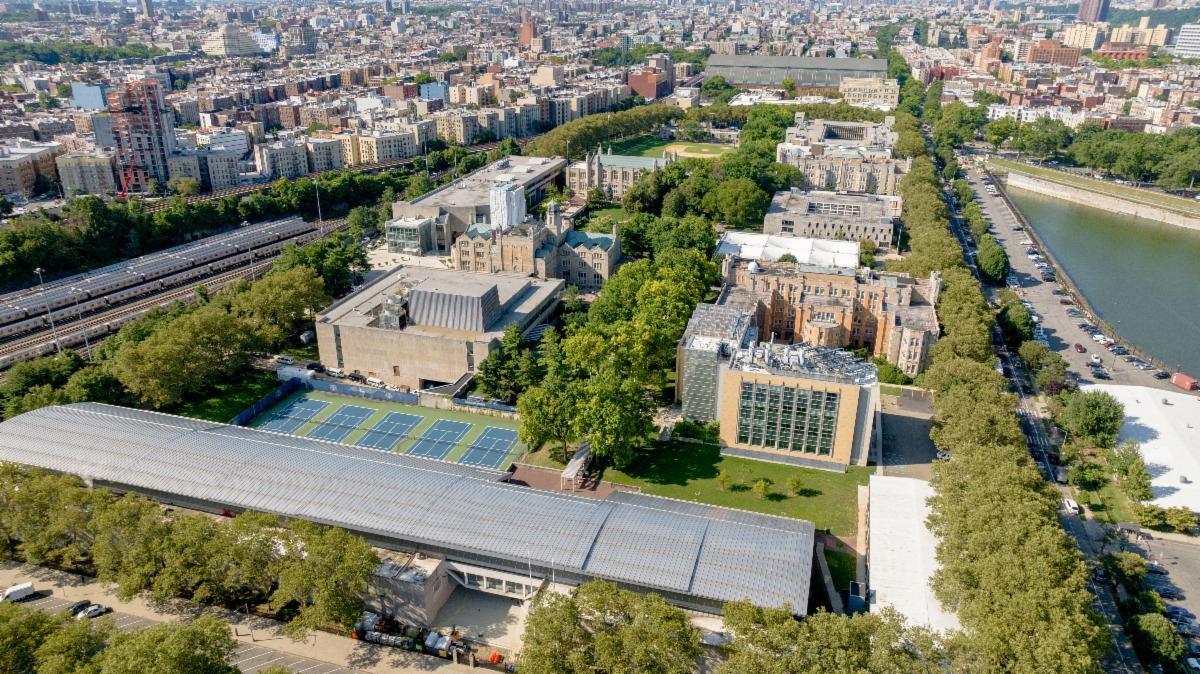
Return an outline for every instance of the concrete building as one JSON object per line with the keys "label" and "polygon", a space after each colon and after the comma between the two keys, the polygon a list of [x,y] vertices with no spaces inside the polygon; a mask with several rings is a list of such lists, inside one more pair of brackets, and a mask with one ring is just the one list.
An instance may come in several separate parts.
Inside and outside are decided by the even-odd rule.
{"label": "concrete building", "polygon": [[290,139],[254,146],[255,161],[259,172],[268,179],[274,179],[282,177],[295,178],[302,176],[309,172],[307,148],[306,144]]}
{"label": "concrete building", "polygon": [[540,202],[545,196],[548,188],[555,183],[564,171],[566,160],[558,157],[552,158],[514,156],[503,158],[453,182],[429,193],[412,202],[396,202],[393,206],[393,218],[431,218],[437,222],[437,235],[434,246],[448,254],[454,242],[472,225],[491,222],[491,189],[497,185],[513,183],[524,191],[528,206]]}
{"label": "concrete building", "polygon": [[902,201],[899,196],[879,196],[871,194],[850,194],[821,191],[807,192],[796,188],[775,194],[764,220],[763,233],[768,234],[824,239],[856,241],[870,240],[875,242],[879,249],[890,250],[895,236],[895,221],[900,215]]}
{"label": "concrete building", "polygon": [[35,194],[37,186],[37,178],[40,176],[47,180],[54,180],[56,176],[56,158],[65,152],[63,146],[58,142],[40,143],[20,138],[0,145],[0,195],[29,197]]}
{"label": "concrete building", "polygon": [[[549,204],[545,221],[524,218],[524,197],[519,188],[505,192],[503,186],[497,186],[492,193],[503,192],[509,195],[516,194],[520,201],[520,220],[501,220],[473,225],[456,241],[451,254],[453,267],[460,270],[481,273],[505,272],[531,275],[543,279],[560,279],[584,292],[597,292],[618,266],[621,254],[616,231],[606,234],[579,231],[563,219],[556,202]],[[497,208],[493,200],[492,217],[496,218]]]}
{"label": "concrete building", "polygon": [[235,152],[199,150],[176,153],[168,156],[168,166],[170,179],[189,178],[196,181],[202,191],[213,191],[235,186],[239,183],[239,175],[238,164],[241,156]]}
{"label": "concrete building", "polygon": [[[833,348],[866,348],[871,357],[883,357],[912,377],[928,365],[931,349],[940,335],[935,309],[942,282],[936,271],[927,281],[905,275],[857,268],[857,242],[842,242],[730,232],[718,243],[717,256],[723,256],[722,273],[726,286],[721,303],[753,305],[761,340],[800,343]],[[779,262],[784,254],[791,254],[797,262]]]}
{"label": "concrete building", "polygon": [[1103,21],[1107,16],[1109,4],[1109,0],[1081,0],[1077,14],[1077,21],[1084,23],[1095,23]]}
{"label": "concrete building", "polygon": [[462,376],[476,372],[478,365],[498,346],[504,330],[514,323],[524,332],[549,319],[557,306],[564,281],[532,279],[524,275],[482,274],[422,267],[404,267],[386,274],[319,314],[315,322],[321,362],[348,372],[358,372],[406,389],[415,390],[457,382]]}
{"label": "concrete building", "polygon": [[842,95],[845,102],[853,106],[887,111],[894,110],[898,104],[900,87],[897,80],[884,78],[844,78],[839,83],[838,90]]}
{"label": "concrete building", "polygon": [[225,23],[203,41],[202,50],[207,55],[217,57],[244,57],[261,55],[262,51],[259,45],[246,31],[234,24]]}
{"label": "concrete building", "polygon": [[676,397],[681,404],[683,418],[706,424],[716,421],[718,414],[718,384],[720,367],[734,351],[756,343],[755,309],[748,305],[739,306],[724,304],[698,304],[693,312],[677,347],[676,360],[677,380]]}
{"label": "concrete building", "polygon": [[717,385],[717,416],[723,453],[843,472],[850,465],[866,465],[874,449],[880,447],[880,406],[876,366],[859,360],[845,351],[799,344],[762,344],[736,349],[720,364]]}
{"label": "concrete building", "polygon": [[887,195],[897,195],[899,180],[911,167],[911,160],[895,158],[892,151],[899,135],[892,129],[895,119],[888,116],[882,124],[867,122],[840,122],[825,120],[808,120],[804,112],[796,112],[795,125],[787,129],[784,142],[778,143],[776,161],[798,167],[804,175],[807,185],[812,189],[859,192]]}
{"label": "concrete building", "polygon": [[248,135],[244,129],[217,128],[205,133],[196,133],[196,142],[198,147],[206,147],[216,150],[222,150],[236,153],[240,157],[249,152],[251,146]]}
{"label": "concrete building", "polygon": [[1096,49],[1104,39],[1107,32],[1102,25],[1077,23],[1068,27],[1064,32],[1062,41],[1065,46],[1082,49]]}
{"label": "concrete building", "polygon": [[844,78],[887,78],[887,61],[882,59],[797,57],[791,56],[739,55],[714,54],[708,59],[705,72],[708,77],[722,76],[732,85],[738,86],[778,88],[783,80],[792,79],[799,88],[815,88],[836,89]]}
{"label": "concrete building", "polygon": [[59,156],[55,161],[63,193],[68,196],[85,194],[104,195],[117,193],[115,154],[110,151],[98,150],[93,153],[70,153]]}
{"label": "concrete building", "polygon": [[418,147],[415,135],[411,133],[389,132],[373,132],[368,134],[361,134],[356,137],[357,152],[356,163],[368,164],[398,160],[414,156],[418,153]]}
{"label": "concrete building", "polygon": [[1177,57],[1184,58],[1200,58],[1200,23],[1183,24],[1179,31],[1173,52]]}
{"label": "concrete building", "polygon": [[1067,47],[1058,41],[1051,39],[1045,39],[1029,45],[1026,59],[1026,63],[1043,64],[1052,64],[1073,67],[1078,65],[1081,49],[1073,47]]}
{"label": "concrete building", "polygon": [[309,171],[316,172],[322,172],[342,168],[344,164],[343,157],[343,147],[341,141],[334,139],[307,138],[305,142]]}
{"label": "concrete building", "polygon": [[650,157],[614,155],[610,147],[606,153],[599,150],[590,152],[581,160],[567,167],[566,184],[572,195],[585,196],[593,189],[599,189],[610,199],[620,201],[631,186],[647,172],[651,172],[668,165],[676,160],[676,155],[664,153],[662,157]]}

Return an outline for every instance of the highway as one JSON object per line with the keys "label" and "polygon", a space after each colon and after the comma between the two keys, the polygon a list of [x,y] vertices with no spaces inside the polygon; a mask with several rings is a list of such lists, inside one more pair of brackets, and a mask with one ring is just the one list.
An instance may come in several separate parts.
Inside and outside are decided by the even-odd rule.
{"label": "highway", "polygon": [[[990,196],[983,188],[978,176],[966,171],[977,201],[992,226],[993,234],[1005,247],[1020,280],[1019,296],[1029,299],[1040,315],[1052,348],[1064,356],[1074,355],[1080,358],[1067,358],[1071,370],[1077,372],[1085,355],[1065,352],[1068,347],[1062,339],[1068,325],[1081,335],[1065,314],[1066,308],[1052,292],[1055,284],[1042,282],[1035,266],[1025,255],[1019,242],[1026,235],[1017,229],[1019,223],[1003,198]],[[1053,445],[1048,430],[1048,415],[1035,397],[1036,383],[1019,358],[1004,347],[998,328],[994,328],[996,351],[1018,397],[1017,413],[1031,453],[1045,478],[1054,484],[1061,497],[1069,495],[1066,488],[1055,483],[1055,466],[1051,459]],[[1113,651],[1103,664],[1104,671],[1125,674],[1139,674],[1144,671],[1123,626],[1111,589],[1089,577],[1088,584],[1094,598],[1094,607],[1104,620],[1113,640]],[[1059,510],[1061,524],[1093,567],[1102,553],[1076,513]],[[955,210],[952,220],[953,232],[965,249],[969,251],[967,229]],[[995,299],[996,290],[984,284],[984,291],[990,301]],[[1129,367],[1126,371],[1135,372],[1152,382],[1157,382],[1149,374]],[[978,277],[978,270],[968,254],[967,264]]]}

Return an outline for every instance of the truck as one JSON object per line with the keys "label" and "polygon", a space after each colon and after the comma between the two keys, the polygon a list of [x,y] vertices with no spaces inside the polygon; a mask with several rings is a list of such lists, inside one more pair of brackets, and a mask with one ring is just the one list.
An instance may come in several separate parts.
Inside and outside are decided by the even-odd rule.
{"label": "truck", "polygon": [[1171,383],[1176,386],[1185,391],[1191,391],[1197,389],[1197,380],[1181,372],[1176,372],[1171,377]]}
{"label": "truck", "polygon": [[9,601],[18,602],[27,599],[34,594],[34,590],[32,582],[25,582],[7,588],[0,597],[0,601]]}

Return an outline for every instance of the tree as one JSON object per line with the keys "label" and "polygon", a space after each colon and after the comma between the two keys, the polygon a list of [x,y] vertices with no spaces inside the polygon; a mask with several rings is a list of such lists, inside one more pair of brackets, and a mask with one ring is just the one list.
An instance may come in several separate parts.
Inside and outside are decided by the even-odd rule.
{"label": "tree", "polygon": [[726,491],[732,484],[734,480],[731,474],[726,469],[721,469],[716,477],[717,483],[721,491]]}
{"label": "tree", "polygon": [[0,606],[0,671],[9,672],[33,672],[36,663],[35,652],[53,632],[56,626],[56,619],[49,614],[11,602],[2,602]]}
{"label": "tree", "polygon": [[178,674],[182,672],[197,674],[236,674],[237,669],[228,663],[236,648],[236,642],[232,636],[228,624],[218,618],[205,615],[188,622],[160,624],[138,630],[117,632],[98,659],[101,664],[99,674]]}
{"label": "tree", "polygon": [[1166,525],[1176,532],[1183,533],[1189,533],[1197,527],[1197,516],[1191,509],[1185,506],[1178,506],[1165,509],[1165,517]]}
{"label": "tree", "polygon": [[1124,420],[1124,408],[1112,395],[1102,391],[1081,391],[1069,395],[1062,410],[1057,419],[1059,425],[1078,438],[1092,442],[1103,448],[1109,447],[1116,440]]}
{"label": "tree", "polygon": [[315,272],[323,280],[325,292],[338,297],[351,289],[357,275],[364,274],[370,270],[370,263],[365,250],[358,244],[363,232],[350,229],[348,233],[326,237],[301,247],[289,244],[284,247],[276,261],[272,266],[271,272],[281,272],[300,266],[307,267]]}
{"label": "tree", "polygon": [[1014,144],[1018,150],[1028,152],[1043,160],[1065,149],[1071,143],[1071,133],[1069,128],[1061,121],[1044,117],[1038,119],[1031,123],[1022,125],[1014,140]]}
{"label": "tree", "polygon": [[98,619],[82,620],[65,620],[59,625],[57,630],[50,634],[36,650],[35,655],[37,663],[36,674],[91,674],[99,669],[96,656],[113,638],[116,631],[114,619],[110,616],[105,616]]}
{"label": "tree", "polygon": [[131,494],[127,494],[104,507],[96,519],[96,530],[104,533],[96,539],[92,554],[99,579],[117,585],[117,597],[126,601],[152,586],[154,579],[165,564],[165,548],[171,532],[169,516],[153,501]]}
{"label": "tree", "polygon": [[[368,236],[376,236],[379,232],[380,219],[381,211],[368,206],[357,206],[351,209],[347,217],[347,225],[351,228],[358,229]],[[390,200],[386,202],[386,206],[390,208]],[[386,201],[381,198],[381,202]]]}
{"label": "tree", "polygon": [[578,587],[571,598],[544,592],[527,616],[521,665],[522,672],[534,674],[593,674],[600,671],[609,674],[690,674],[701,651],[698,630],[691,626],[685,613],[669,604],[657,594],[639,595],[619,588],[613,583],[591,581]]}
{"label": "tree", "polygon": [[782,81],[782,89],[783,89],[785,98],[790,99],[795,96],[796,86],[796,80],[789,78],[787,78]]}
{"label": "tree", "polygon": [[1141,503],[1134,506],[1135,516],[1139,524],[1144,527],[1154,529],[1162,529],[1167,526],[1166,517],[1166,510],[1160,506],[1155,505],[1151,503]]}
{"label": "tree", "polygon": [[303,266],[285,268],[273,266],[271,272],[232,298],[231,309],[249,325],[260,340],[270,347],[282,346],[314,314],[328,303],[324,282],[313,269]]}
{"label": "tree", "polygon": [[577,437],[574,422],[577,407],[574,387],[558,377],[548,377],[541,386],[535,386],[522,393],[518,399],[517,406],[521,418],[520,439],[529,446],[536,448],[551,440],[558,442],[562,452],[562,459],[565,464],[569,459],[569,444]]}
{"label": "tree", "polygon": [[976,258],[981,273],[992,283],[1001,283],[1006,277],[1009,270],[1009,261],[1006,253],[991,235],[985,235],[980,242]]}
{"label": "tree", "polygon": [[1018,133],[1020,126],[1020,122],[1012,118],[1004,117],[986,124],[983,130],[984,140],[991,145],[994,151],[998,151],[1001,145],[1012,138]]}
{"label": "tree", "polygon": [[639,381],[628,377],[610,368],[606,368],[589,380],[581,395],[576,422],[576,431],[579,436],[587,438],[595,455],[609,462],[618,469],[625,467],[631,463],[639,450],[645,445],[653,428],[652,418],[654,405]]}
{"label": "tree", "polygon": [[404,196],[405,200],[411,201],[415,200],[434,189],[435,185],[431,179],[423,173],[419,173],[410,180],[404,191]]}
{"label": "tree", "polygon": [[760,225],[770,202],[770,198],[754,181],[747,178],[739,178],[722,182],[705,196],[702,203],[705,211],[712,217],[722,221],[729,227],[736,229],[749,229]]}
{"label": "tree", "polygon": [[789,493],[790,496],[795,496],[802,490],[804,483],[804,479],[797,475],[796,475],[789,478],[787,482]]}
{"label": "tree", "polygon": [[1187,644],[1177,632],[1171,622],[1162,614],[1142,614],[1134,617],[1130,622],[1133,629],[1132,639],[1140,654],[1148,656],[1152,660],[1164,665],[1179,663],[1187,653]]}
{"label": "tree", "polygon": [[1142,587],[1147,575],[1147,563],[1141,556],[1135,553],[1126,551],[1122,551],[1114,553],[1108,553],[1101,558],[1101,564],[1114,578],[1126,585],[1131,590],[1135,591]]}
{"label": "tree", "polygon": [[288,550],[278,576],[278,586],[271,597],[271,607],[276,611],[292,604],[298,606],[298,614],[283,628],[289,636],[300,640],[310,630],[333,625],[349,629],[361,615],[364,593],[379,561],[372,549],[363,539],[337,527],[325,527],[301,520],[295,520],[290,523],[284,546]]}
{"label": "tree", "polygon": [[772,480],[765,478],[759,478],[754,481],[752,489],[756,496],[757,496],[761,499],[766,499],[771,494]]}
{"label": "tree", "polygon": [[507,327],[502,337],[499,349],[489,354],[480,365],[475,384],[483,394],[506,401],[513,401],[523,392],[536,383],[536,369],[532,353],[525,343],[524,335],[515,323]]}
{"label": "tree", "polygon": [[192,178],[184,176],[178,176],[169,180],[167,184],[169,190],[174,193],[183,196],[192,196],[200,193],[200,183],[196,180]]}

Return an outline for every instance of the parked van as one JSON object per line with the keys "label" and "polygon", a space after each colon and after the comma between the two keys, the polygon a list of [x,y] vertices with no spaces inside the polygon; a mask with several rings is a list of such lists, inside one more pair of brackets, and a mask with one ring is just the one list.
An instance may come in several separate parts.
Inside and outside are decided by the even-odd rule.
{"label": "parked van", "polygon": [[32,582],[27,582],[12,586],[6,589],[0,599],[0,601],[9,601],[18,602],[29,598],[34,594],[34,590]]}
{"label": "parked van", "polygon": [[369,377],[366,379],[366,383],[372,386],[381,388],[384,386],[384,382],[380,379],[375,377]]}
{"label": "parked van", "polygon": [[343,378],[346,376],[343,370],[336,368],[330,367],[325,370],[326,374],[332,377],[339,378]]}
{"label": "parked van", "polygon": [[295,360],[292,356],[282,355],[278,356],[276,360],[280,363],[287,365],[291,365],[295,363]]}
{"label": "parked van", "polygon": [[1068,472],[1066,467],[1062,466],[1056,466],[1055,469],[1055,481],[1060,484],[1067,484],[1067,478]]}
{"label": "parked van", "polygon": [[1072,499],[1068,497],[1063,497],[1063,504],[1067,511],[1074,514],[1078,514],[1082,513],[1082,508]]}

